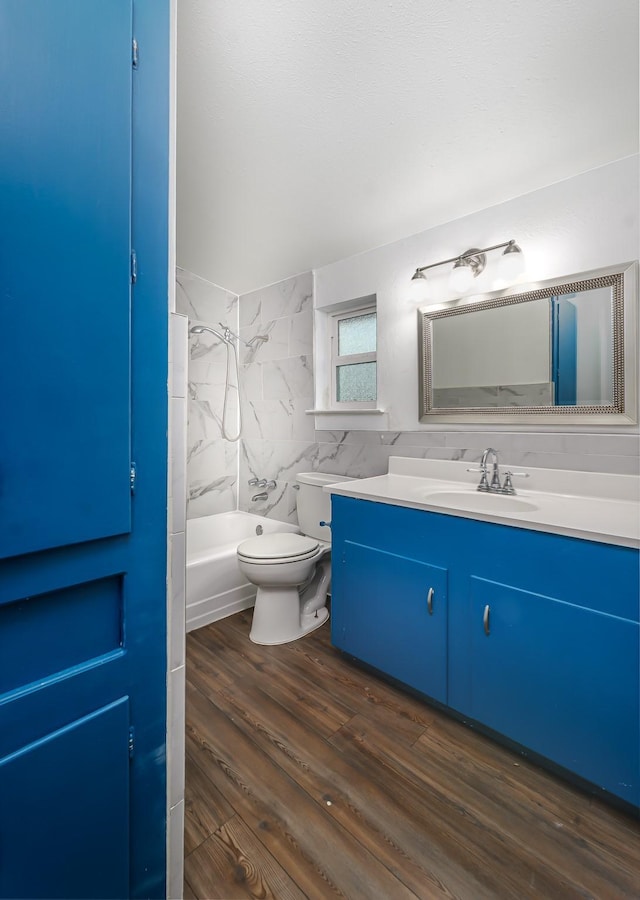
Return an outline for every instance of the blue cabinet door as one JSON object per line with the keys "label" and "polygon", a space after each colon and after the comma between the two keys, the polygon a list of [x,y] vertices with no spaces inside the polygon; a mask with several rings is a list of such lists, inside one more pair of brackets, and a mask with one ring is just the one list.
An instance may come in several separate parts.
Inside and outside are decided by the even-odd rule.
{"label": "blue cabinet door", "polygon": [[[0,0],[0,170],[0,646],[0,895],[19,897],[162,897],[165,887],[167,281],[168,264],[169,0]],[[138,67],[132,68],[133,29],[141,50]],[[131,284],[131,251],[138,254],[138,282]],[[138,465],[135,495],[129,481],[132,460]],[[129,727],[135,730],[131,757],[129,753]]]}
{"label": "blue cabinet door", "polygon": [[471,580],[473,634],[471,664],[471,715],[482,723],[635,805],[640,804],[640,763],[638,741],[639,678],[639,628],[638,623],[474,576]]}
{"label": "blue cabinet door", "polygon": [[332,642],[339,648],[441,702],[446,702],[447,582],[446,569],[346,540],[333,548],[332,584]]}

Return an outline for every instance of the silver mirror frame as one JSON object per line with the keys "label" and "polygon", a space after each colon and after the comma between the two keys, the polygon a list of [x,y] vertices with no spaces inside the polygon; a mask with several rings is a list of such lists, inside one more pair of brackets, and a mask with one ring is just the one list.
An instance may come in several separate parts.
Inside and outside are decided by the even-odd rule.
{"label": "silver mirror frame", "polygon": [[[485,294],[482,301],[470,303],[467,298],[418,310],[419,356],[419,419],[421,423],[498,424],[568,424],[629,425],[638,422],[638,265],[636,261]],[[433,323],[435,319],[516,304],[549,297],[560,288],[564,292],[579,292],[611,285],[613,293],[613,403],[605,406],[549,406],[454,408],[433,407],[432,373],[432,355]]]}

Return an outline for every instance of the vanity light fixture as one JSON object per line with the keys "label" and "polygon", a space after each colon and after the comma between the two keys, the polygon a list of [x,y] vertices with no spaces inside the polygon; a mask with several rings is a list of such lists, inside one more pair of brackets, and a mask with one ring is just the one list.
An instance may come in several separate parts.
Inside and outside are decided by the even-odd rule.
{"label": "vanity light fixture", "polygon": [[498,283],[494,287],[505,287],[524,273],[524,257],[521,249],[514,240],[506,242],[481,249],[477,248],[471,248],[458,256],[417,268],[411,280],[411,288],[414,298],[419,301],[426,299],[428,291],[428,282],[425,274],[426,270],[450,263],[454,263],[450,278],[450,287],[456,293],[465,292],[472,284],[474,279],[484,271],[486,264],[486,254],[494,250],[503,249],[499,263]]}

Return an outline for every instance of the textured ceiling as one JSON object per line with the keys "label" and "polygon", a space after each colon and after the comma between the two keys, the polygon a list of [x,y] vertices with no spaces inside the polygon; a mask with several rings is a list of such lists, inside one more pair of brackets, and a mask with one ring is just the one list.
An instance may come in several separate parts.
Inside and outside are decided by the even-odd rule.
{"label": "textured ceiling", "polygon": [[398,239],[638,151],[638,0],[367,0],[178,0],[178,264],[239,293]]}

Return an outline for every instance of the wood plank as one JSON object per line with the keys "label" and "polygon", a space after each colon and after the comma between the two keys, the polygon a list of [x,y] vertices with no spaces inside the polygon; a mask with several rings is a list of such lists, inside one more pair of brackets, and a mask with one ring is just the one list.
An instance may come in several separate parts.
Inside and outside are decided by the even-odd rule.
{"label": "wood plank", "polygon": [[234,809],[195,763],[191,755],[188,751],[185,760],[185,816],[184,851],[186,857],[209,837],[222,825],[235,816]]}
{"label": "wood plank", "polygon": [[190,726],[203,751],[209,753],[211,764],[217,765],[250,797],[260,797],[273,816],[279,818],[283,836],[293,835],[306,860],[311,862],[314,870],[323,874],[323,880],[350,898],[368,900],[373,896],[401,898],[414,896],[373,856],[332,817],[322,798],[313,799],[247,737],[233,720],[206,699],[198,690],[188,685]]}
{"label": "wood plank", "polygon": [[305,896],[241,820],[236,816],[220,828],[191,854],[185,861],[185,876],[196,896],[213,900],[241,900],[245,898],[259,898],[263,900],[302,900]]}

